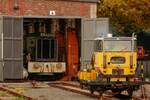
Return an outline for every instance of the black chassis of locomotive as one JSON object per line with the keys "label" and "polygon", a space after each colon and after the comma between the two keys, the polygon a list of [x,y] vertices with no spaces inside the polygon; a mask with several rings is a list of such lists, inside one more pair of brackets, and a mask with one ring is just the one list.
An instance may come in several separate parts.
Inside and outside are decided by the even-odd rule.
{"label": "black chassis of locomotive", "polygon": [[91,93],[95,93],[93,92],[96,91],[100,93],[101,94],[108,90],[111,90],[113,92],[121,93],[122,91],[127,90],[130,96],[131,96],[133,91],[135,91],[139,89],[140,85],[142,85],[145,83],[143,82],[126,82],[128,81],[124,82],[112,82],[104,81],[94,80],[90,80],[84,81],[86,80],[80,80],[80,84],[81,88],[88,88],[86,89],[90,90]]}

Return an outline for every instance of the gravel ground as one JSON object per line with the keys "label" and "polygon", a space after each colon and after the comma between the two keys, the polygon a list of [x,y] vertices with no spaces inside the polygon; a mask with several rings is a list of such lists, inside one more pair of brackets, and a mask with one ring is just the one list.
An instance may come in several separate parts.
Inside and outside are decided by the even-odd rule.
{"label": "gravel ground", "polygon": [[8,93],[9,92],[4,91],[0,91],[0,100],[20,100],[22,99],[18,99],[22,97],[17,97],[13,95]]}
{"label": "gravel ground", "polygon": [[[38,86],[41,88],[32,88],[31,89],[32,85],[31,83],[8,83],[10,84],[6,83],[2,83],[4,86],[4,84],[8,86],[8,87],[12,87],[15,88],[16,91],[20,91],[20,90],[24,91],[22,93],[27,96],[34,98],[37,100],[96,100],[98,99],[91,98],[86,96],[71,92],[56,88],[50,87],[44,83],[40,82],[42,83],[38,83]],[[145,89],[145,93],[146,95],[149,99],[150,100],[150,84],[145,84],[144,87]],[[132,94],[135,95],[133,96],[140,97],[141,95],[141,91],[140,89]]]}
{"label": "gravel ground", "polygon": [[36,98],[36,100],[95,100],[97,99],[90,98],[76,93],[70,92],[63,90],[51,87],[48,88],[33,89],[31,89],[29,90],[24,93],[24,94],[34,98]]}
{"label": "gravel ground", "polygon": [[31,88],[32,86],[32,84],[27,82],[25,83],[2,83],[2,85],[6,85],[7,86],[11,89],[14,90],[19,93],[23,93],[23,94],[32,98],[35,98],[37,100],[96,100],[98,99],[94,99],[86,96],[71,92],[56,88],[50,87],[46,84],[42,82],[36,84],[36,86],[39,88]]}
{"label": "gravel ground", "polygon": [[145,91],[146,95],[149,99],[150,100],[150,84],[145,84],[144,87],[145,87]]}

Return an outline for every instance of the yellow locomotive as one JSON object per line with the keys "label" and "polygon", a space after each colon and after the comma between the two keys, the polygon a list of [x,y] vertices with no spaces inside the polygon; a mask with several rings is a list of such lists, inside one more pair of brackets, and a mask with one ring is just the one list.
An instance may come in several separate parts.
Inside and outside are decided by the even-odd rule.
{"label": "yellow locomotive", "polygon": [[120,93],[123,91],[127,90],[128,94],[131,96],[133,92],[134,91],[140,88],[138,87],[143,83],[142,78],[144,76],[140,77],[139,77],[141,73],[140,68],[137,64],[137,60],[136,43],[136,38],[134,37],[101,37],[103,38],[99,38],[95,39],[95,49],[94,53],[92,57],[91,64],[92,67],[89,69],[84,69],[80,71],[79,70],[78,76],[80,81],[80,85],[88,88],[91,92],[92,94],[94,91],[98,91],[101,94],[107,90],[111,90],[111,91],[116,93]]}

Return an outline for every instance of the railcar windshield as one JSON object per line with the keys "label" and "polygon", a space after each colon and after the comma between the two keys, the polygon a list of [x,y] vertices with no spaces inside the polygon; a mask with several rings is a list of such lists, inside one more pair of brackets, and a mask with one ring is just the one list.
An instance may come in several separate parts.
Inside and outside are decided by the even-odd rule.
{"label": "railcar windshield", "polygon": [[135,45],[132,40],[128,41],[130,40],[104,40],[103,46],[103,50],[106,51],[134,51],[135,50],[133,45]]}

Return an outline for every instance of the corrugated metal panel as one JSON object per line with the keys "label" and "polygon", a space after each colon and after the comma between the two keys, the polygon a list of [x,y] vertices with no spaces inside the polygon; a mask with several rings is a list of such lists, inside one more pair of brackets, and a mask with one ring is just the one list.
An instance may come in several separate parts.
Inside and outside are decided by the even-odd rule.
{"label": "corrugated metal panel", "polygon": [[3,31],[5,39],[6,38],[11,38],[12,37],[12,33],[13,29],[12,30],[13,26],[12,23],[13,25],[13,19],[10,17],[4,17],[3,21],[4,19],[3,25],[4,23],[4,28],[3,26],[4,30]]}
{"label": "corrugated metal panel", "polygon": [[144,68],[144,75],[145,77],[150,79],[150,66],[149,68],[150,64],[150,61],[148,60],[149,61],[145,61],[143,62]]}
{"label": "corrugated metal panel", "polygon": [[[150,60],[145,60],[147,61],[140,61],[138,62],[139,68],[141,64],[143,64],[144,68],[144,76],[145,78],[149,78],[150,80],[150,66],[149,68],[150,64]],[[141,69],[139,69],[139,70],[140,70]]]}
{"label": "corrugated metal panel", "polygon": [[109,31],[109,19],[107,18],[102,18],[98,19],[95,23],[96,23],[96,36],[107,36],[107,35]]}
{"label": "corrugated metal panel", "polygon": [[0,62],[2,59],[2,39],[3,27],[3,19],[4,18],[0,17]]}
{"label": "corrugated metal panel", "polygon": [[90,19],[87,19],[83,20],[83,32],[82,37],[83,35],[82,39],[85,40],[93,40],[96,36],[96,25],[95,20]]}
{"label": "corrugated metal panel", "polygon": [[3,31],[3,17],[0,17],[0,35]]}
{"label": "corrugated metal panel", "polygon": [[3,43],[2,45],[3,42],[2,38],[3,40],[3,34],[2,36],[3,30],[3,17],[0,17],[0,81],[3,81],[3,52],[2,54],[3,50]]}
{"label": "corrugated metal panel", "polygon": [[21,79],[23,76],[23,19],[19,17],[6,17],[6,15],[3,19],[3,23],[4,29],[3,34],[4,32],[4,54],[3,52],[4,56],[4,78],[7,79]]}
{"label": "corrugated metal panel", "polygon": [[109,19],[107,18],[100,18],[98,19],[83,19],[82,24],[82,35],[81,40],[82,38],[81,42],[82,40],[81,47],[81,69],[88,67],[90,63],[92,54],[93,54],[94,50],[94,39],[99,36],[106,36],[109,31]]}
{"label": "corrugated metal panel", "polygon": [[[11,52],[12,48],[12,40],[7,39],[6,41],[6,38],[4,38],[4,51],[3,52],[4,56],[4,60],[6,60],[8,58],[12,58],[12,50]],[[4,32],[4,34],[5,34],[5,33]]]}
{"label": "corrugated metal panel", "polygon": [[2,54],[2,48],[3,50],[2,43],[2,33],[0,33],[0,61],[4,60],[3,59]]}

